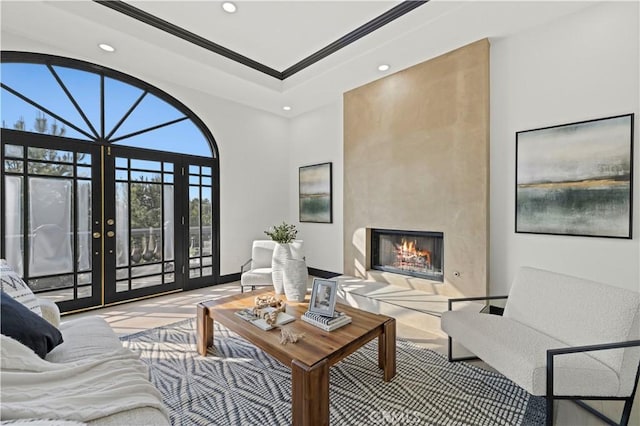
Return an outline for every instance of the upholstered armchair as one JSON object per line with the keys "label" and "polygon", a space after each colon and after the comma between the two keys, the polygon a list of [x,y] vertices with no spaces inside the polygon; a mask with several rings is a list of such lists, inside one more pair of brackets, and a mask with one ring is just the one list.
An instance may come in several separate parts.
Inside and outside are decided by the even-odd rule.
{"label": "upholstered armchair", "polygon": [[[253,290],[258,286],[273,286],[272,271],[272,261],[273,253],[276,243],[271,240],[254,240],[252,246],[251,258],[244,263],[241,267],[241,292],[244,292],[244,287],[249,287]],[[302,240],[296,240],[291,243],[292,258],[305,260]]]}

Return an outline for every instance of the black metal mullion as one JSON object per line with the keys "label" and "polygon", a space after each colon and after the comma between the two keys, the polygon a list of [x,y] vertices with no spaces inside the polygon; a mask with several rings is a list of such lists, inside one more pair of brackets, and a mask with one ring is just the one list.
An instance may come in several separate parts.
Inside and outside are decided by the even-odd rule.
{"label": "black metal mullion", "polygon": [[135,109],[140,103],[143,99],[148,93],[148,91],[144,91],[142,95],[138,98],[130,108],[120,120],[106,137],[107,142],[126,120],[129,116]]}
{"label": "black metal mullion", "polygon": [[82,134],[86,136],[90,140],[95,141],[94,135],[93,136],[56,114],[32,100],[21,94],[3,83],[0,83],[0,87],[1,87],[22,100],[33,106],[57,120],[58,120]]}
{"label": "black metal mullion", "polygon": [[177,123],[188,119],[190,117],[184,116],[184,117],[167,122],[162,124],[147,128],[142,130],[127,134],[109,141],[110,143],[114,143],[124,139],[139,135],[145,133]]}
{"label": "black metal mullion", "polygon": [[94,135],[96,139],[99,137],[98,133],[90,122],[85,114],[82,110],[77,102],[59,76],[55,71],[51,64],[47,63],[46,65],[52,74],[67,96],[90,129]]}

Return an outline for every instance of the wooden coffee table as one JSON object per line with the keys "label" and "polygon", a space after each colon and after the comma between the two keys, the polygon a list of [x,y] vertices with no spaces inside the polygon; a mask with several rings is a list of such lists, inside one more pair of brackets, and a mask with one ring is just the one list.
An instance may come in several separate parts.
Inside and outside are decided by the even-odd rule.
{"label": "wooden coffee table", "polygon": [[294,344],[280,345],[280,330],[276,328],[266,332],[239,317],[234,313],[241,309],[253,306],[255,296],[273,293],[269,290],[261,290],[199,303],[197,307],[197,349],[200,355],[206,356],[208,347],[213,344],[213,320],[218,321],[285,365],[290,367],[292,372],[292,425],[329,425],[329,368],[377,337],[378,341],[378,365],[383,371],[383,381],[391,381],[396,372],[396,335],[395,318],[370,313],[338,303],[336,309],[352,317],[352,323],[331,332],[326,332],[299,319],[308,307],[308,303],[295,303],[287,302],[287,313],[297,317],[296,321],[282,326],[298,333],[305,333],[305,337]]}

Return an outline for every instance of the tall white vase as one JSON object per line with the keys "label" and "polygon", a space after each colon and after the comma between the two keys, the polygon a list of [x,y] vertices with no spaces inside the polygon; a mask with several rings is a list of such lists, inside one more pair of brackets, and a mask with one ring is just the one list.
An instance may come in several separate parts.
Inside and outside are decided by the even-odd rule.
{"label": "tall white vase", "polygon": [[283,272],[286,260],[292,258],[291,248],[289,244],[276,243],[273,253],[272,260],[272,279],[274,287],[275,293],[278,295],[283,294]]}
{"label": "tall white vase", "polygon": [[308,274],[306,262],[300,259],[287,259],[285,261],[283,278],[284,290],[287,300],[295,302],[303,302],[305,299],[307,288]]}

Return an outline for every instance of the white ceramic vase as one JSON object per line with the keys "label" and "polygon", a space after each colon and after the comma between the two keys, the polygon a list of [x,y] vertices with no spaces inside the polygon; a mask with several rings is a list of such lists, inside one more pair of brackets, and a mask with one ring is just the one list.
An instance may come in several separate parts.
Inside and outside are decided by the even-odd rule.
{"label": "white ceramic vase", "polygon": [[272,260],[272,279],[274,287],[275,293],[277,295],[283,294],[283,272],[286,260],[292,258],[291,248],[289,244],[276,243],[273,253]]}
{"label": "white ceramic vase", "polygon": [[304,260],[296,259],[287,259],[284,264],[283,277],[284,292],[286,296],[287,300],[294,302],[303,302],[305,299],[307,288],[308,274],[306,262]]}

